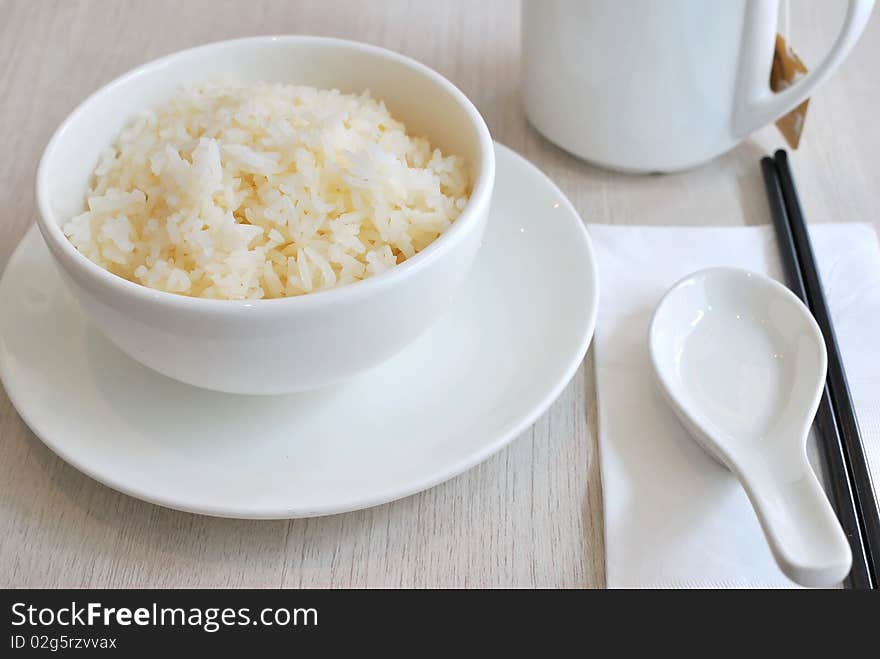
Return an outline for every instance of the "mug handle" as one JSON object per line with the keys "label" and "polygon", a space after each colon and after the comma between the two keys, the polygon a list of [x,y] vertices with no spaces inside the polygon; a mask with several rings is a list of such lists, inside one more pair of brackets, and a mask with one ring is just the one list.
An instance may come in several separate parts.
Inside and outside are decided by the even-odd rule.
{"label": "mug handle", "polygon": [[732,128],[735,138],[741,139],[758,129],[773,122],[808,98],[812,91],[829,77],[849,53],[864,29],[876,0],[848,0],[847,12],[840,34],[826,57],[816,68],[790,87],[778,93],[772,92],[769,85],[769,73],[765,59],[766,53],[758,44],[773,42],[776,29],[774,21],[767,18],[777,15],[778,3],[766,0],[748,3],[740,67],[740,80],[737,106],[734,111]]}

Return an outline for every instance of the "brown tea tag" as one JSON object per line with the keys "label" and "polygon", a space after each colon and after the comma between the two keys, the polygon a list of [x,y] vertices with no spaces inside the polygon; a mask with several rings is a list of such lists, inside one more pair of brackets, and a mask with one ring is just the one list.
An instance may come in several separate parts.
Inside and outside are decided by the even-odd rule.
{"label": "brown tea tag", "polygon": [[[807,69],[801,60],[788,45],[782,35],[777,33],[769,87],[775,92],[781,91],[792,85],[800,78],[807,73]],[[776,125],[792,149],[797,149],[803,129],[809,99],[806,99],[793,110],[776,121]]]}

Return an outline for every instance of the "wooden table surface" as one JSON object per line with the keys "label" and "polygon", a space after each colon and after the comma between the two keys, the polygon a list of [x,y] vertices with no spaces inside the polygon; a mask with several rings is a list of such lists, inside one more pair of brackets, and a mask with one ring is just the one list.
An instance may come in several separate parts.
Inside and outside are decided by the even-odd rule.
{"label": "wooden table surface", "polygon": [[[426,492],[369,510],[323,518],[286,521],[240,521],[205,517],[168,510],[122,495],[88,478],[59,459],[30,432],[0,389],[0,586],[227,587],[511,586],[516,587],[602,587],[604,579],[601,485],[597,469],[595,399],[590,354],[560,398],[538,422],[503,451],[471,471]],[[163,54],[205,42],[255,34],[308,33],[361,40],[399,51],[431,66],[460,86],[482,112],[494,137],[532,160],[563,188],[587,223],[743,225],[769,222],[757,158],[783,143],[773,127],[765,129],[734,151],[697,170],[679,175],[636,177],[602,171],[578,161],[543,140],[525,121],[519,98],[519,11],[517,2],[338,1],[110,0],[0,0],[0,228],[0,269],[34,218],[32,183],[38,158],[53,129],[87,94],[128,69]],[[804,142],[792,158],[807,216],[812,221],[875,220],[880,201],[880,87],[876,71],[880,56],[880,20],[876,13],[855,52],[810,105]],[[819,60],[836,35],[844,1],[795,3],[789,37],[808,63]]]}

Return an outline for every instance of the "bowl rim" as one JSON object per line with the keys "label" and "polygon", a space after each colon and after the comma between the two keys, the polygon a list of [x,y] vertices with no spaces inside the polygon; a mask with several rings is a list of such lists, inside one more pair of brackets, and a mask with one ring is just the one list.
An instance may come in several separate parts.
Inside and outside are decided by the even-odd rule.
{"label": "bowl rim", "polygon": [[[290,311],[367,297],[393,287],[396,283],[413,275],[456,246],[485,213],[492,194],[495,171],[494,144],[484,119],[470,100],[451,81],[427,66],[409,57],[385,48],[357,41],[309,35],[271,35],[221,40],[177,51],[137,66],[104,85],[80,102],[55,130],[40,158],[35,179],[35,193],[38,210],[37,224],[52,253],[64,269],[71,268],[99,287],[140,301],[189,311],[228,312],[233,309]],[[296,296],[237,300],[194,297],[155,289],[119,276],[98,265],[76,249],[63,233],[61,224],[49,205],[48,168],[60,142],[68,132],[75,119],[88,112],[96,101],[123,88],[133,80],[198,53],[250,44],[263,45],[282,43],[311,43],[377,56],[414,71],[445,91],[464,111],[477,135],[480,166],[472,174],[473,187],[468,201],[455,221],[429,245],[402,263],[384,272],[353,283]]]}

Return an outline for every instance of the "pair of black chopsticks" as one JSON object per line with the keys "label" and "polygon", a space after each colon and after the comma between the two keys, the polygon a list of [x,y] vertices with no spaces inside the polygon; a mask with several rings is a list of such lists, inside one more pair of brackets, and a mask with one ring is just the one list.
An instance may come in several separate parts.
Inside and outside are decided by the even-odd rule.
{"label": "pair of black chopsticks", "polygon": [[839,349],[806,226],[785,150],[778,150],[774,158],[766,157],[760,160],[788,286],[810,309],[823,334],[828,354],[828,371],[825,389],[815,418],[827,466],[833,506],[849,541],[853,556],[852,570],[845,583],[846,587],[857,589],[880,588],[880,514]]}

